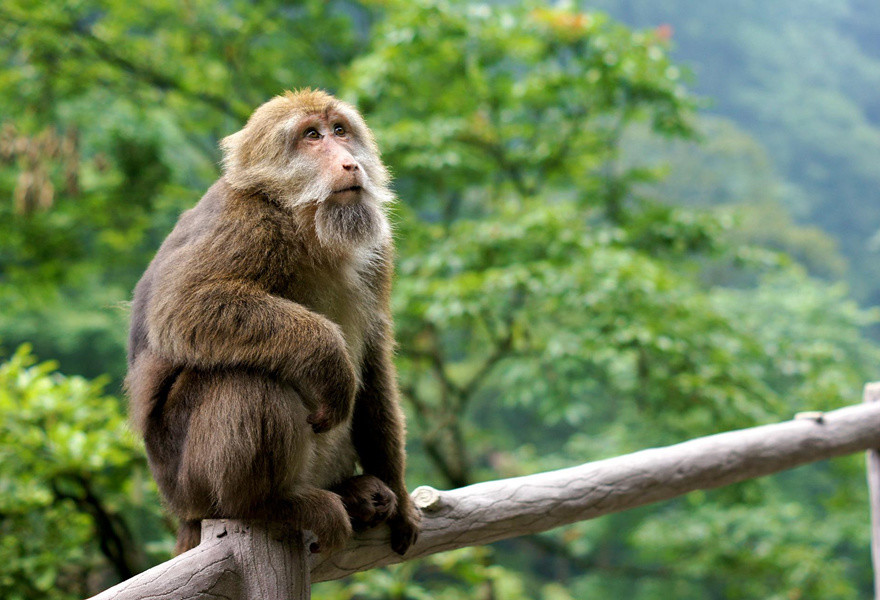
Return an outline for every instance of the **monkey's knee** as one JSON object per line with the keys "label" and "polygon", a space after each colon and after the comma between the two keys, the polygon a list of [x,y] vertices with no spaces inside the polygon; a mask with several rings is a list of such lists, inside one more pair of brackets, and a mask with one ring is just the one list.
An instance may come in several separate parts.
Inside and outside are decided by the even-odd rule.
{"label": "monkey's knee", "polygon": [[191,417],[178,478],[179,488],[188,509],[184,516],[194,518],[207,515],[234,518],[262,518],[262,507],[296,485],[306,464],[310,439],[304,432],[306,413],[294,391],[270,380],[245,373],[230,372],[216,375],[202,391],[203,401]]}

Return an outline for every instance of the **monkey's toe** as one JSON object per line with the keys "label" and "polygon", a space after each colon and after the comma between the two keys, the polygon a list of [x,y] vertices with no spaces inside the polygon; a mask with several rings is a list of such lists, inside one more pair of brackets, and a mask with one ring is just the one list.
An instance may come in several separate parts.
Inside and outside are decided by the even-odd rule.
{"label": "monkey's toe", "polygon": [[374,527],[386,521],[396,511],[396,497],[387,489],[387,493],[382,491],[371,494],[367,497],[362,497],[353,502],[349,514],[354,530],[360,531]]}
{"label": "monkey's toe", "polygon": [[362,499],[360,503],[363,507],[363,511],[359,518],[353,520],[353,525],[356,530],[368,529],[376,526],[386,521],[396,510],[397,505],[396,496],[388,488],[375,491],[368,498]]}
{"label": "monkey's toe", "polygon": [[325,409],[321,408],[307,416],[307,421],[312,427],[314,433],[323,433],[329,430],[332,425],[332,421],[328,413]]}

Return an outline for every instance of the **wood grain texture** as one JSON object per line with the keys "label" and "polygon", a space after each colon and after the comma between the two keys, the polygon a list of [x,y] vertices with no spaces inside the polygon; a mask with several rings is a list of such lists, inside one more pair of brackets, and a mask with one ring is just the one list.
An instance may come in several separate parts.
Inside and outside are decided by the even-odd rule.
{"label": "wood grain texture", "polygon": [[246,522],[230,520],[204,520],[202,526],[201,544],[195,548],[95,596],[92,600],[131,600],[148,598],[152,600],[226,599],[233,600],[307,600],[310,596],[307,539],[303,532],[291,531],[287,524],[275,523]]}
{"label": "wood grain texture", "polygon": [[[867,451],[866,461],[870,503],[871,535],[872,559],[874,578],[875,600],[880,600],[880,449],[880,443]],[[872,383],[865,386],[864,398],[865,403],[880,405],[880,383]]]}
{"label": "wood grain texture", "polygon": [[403,558],[393,553],[388,546],[387,530],[379,529],[356,537],[344,550],[328,555],[313,556],[312,581],[338,579],[351,573],[458,548],[549,530],[555,527],[672,498],[697,489],[709,489],[789,469],[796,466],[880,446],[880,402],[849,407],[776,424],[708,436],[664,448],[651,449],[566,469],[511,479],[491,481],[449,491],[420,488],[412,496],[423,511],[422,531],[418,541]]}
{"label": "wood grain texture", "polygon": [[225,598],[234,599],[241,598],[241,577],[231,546],[221,542],[210,542],[201,544],[192,550],[154,567],[95,596],[93,600],[131,600],[145,598],[184,600],[210,598]]}
{"label": "wood grain texture", "polygon": [[[483,483],[445,492],[422,486],[411,495],[423,514],[420,540],[402,557],[391,551],[387,526],[357,535],[345,549],[332,553],[307,556],[305,539],[282,524],[257,524],[223,520],[203,521],[202,543],[196,548],[94,597],[101,600],[219,598],[308,598],[309,575],[296,579],[310,562],[312,582],[338,579],[353,573],[440,552],[525,535],[675,497],[699,489],[709,489],[789,469],[812,462],[880,447],[880,402],[869,402],[825,413],[803,413],[791,421],[720,434],[555,471]],[[866,387],[866,398],[880,398],[880,383]],[[872,481],[872,494],[880,483],[880,461]],[[876,494],[871,505],[880,510]]]}

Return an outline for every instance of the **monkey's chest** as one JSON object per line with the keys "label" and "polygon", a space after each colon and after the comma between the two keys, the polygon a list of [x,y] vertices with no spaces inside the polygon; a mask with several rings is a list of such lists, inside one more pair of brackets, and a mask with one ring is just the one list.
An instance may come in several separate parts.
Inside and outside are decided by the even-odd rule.
{"label": "monkey's chest", "polygon": [[311,484],[321,488],[328,489],[341,482],[354,474],[356,468],[357,454],[351,438],[351,421],[324,433],[313,435],[308,461],[308,473],[307,478]]}
{"label": "monkey's chest", "polygon": [[338,325],[342,331],[351,360],[356,366],[362,363],[365,340],[371,317],[378,309],[375,294],[359,270],[356,262],[339,265],[336,269],[328,269],[317,272],[304,271],[298,274],[293,282],[291,299],[324,316]]}

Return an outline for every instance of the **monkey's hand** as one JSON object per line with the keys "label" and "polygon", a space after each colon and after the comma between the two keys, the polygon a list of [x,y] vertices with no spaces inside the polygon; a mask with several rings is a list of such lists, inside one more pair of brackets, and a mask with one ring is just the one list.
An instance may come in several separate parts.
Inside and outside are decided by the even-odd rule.
{"label": "monkey's hand", "polygon": [[357,379],[354,366],[348,356],[342,334],[337,332],[338,339],[336,343],[325,348],[315,366],[302,382],[308,391],[315,409],[308,415],[307,420],[315,433],[323,433],[345,422],[351,414],[357,385]]}
{"label": "monkey's hand", "polygon": [[404,494],[405,497],[399,497],[398,511],[387,521],[391,531],[391,546],[394,551],[403,556],[409,548],[417,541],[419,535],[421,518],[421,513],[413,504],[408,494]]}

